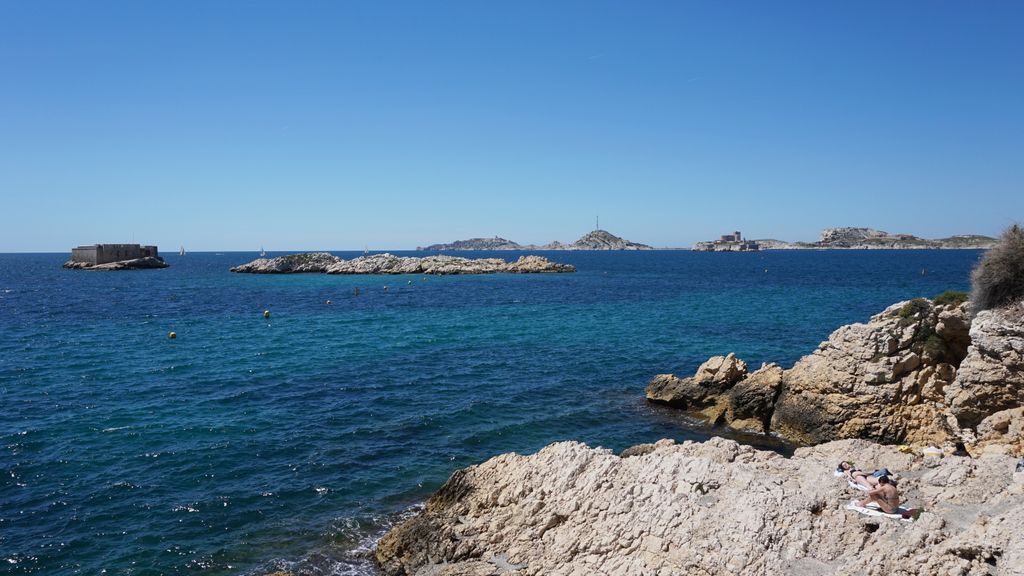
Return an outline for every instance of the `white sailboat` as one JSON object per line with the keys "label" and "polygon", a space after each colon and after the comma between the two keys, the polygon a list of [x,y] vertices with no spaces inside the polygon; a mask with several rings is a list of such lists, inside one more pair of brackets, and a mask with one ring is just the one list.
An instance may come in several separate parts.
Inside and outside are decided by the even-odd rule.
{"label": "white sailboat", "polygon": [[185,256],[186,254],[186,252],[183,246],[182,245],[179,252],[179,256]]}
{"label": "white sailboat", "polygon": [[267,254],[263,247],[261,245],[260,256],[262,258],[266,257]]}

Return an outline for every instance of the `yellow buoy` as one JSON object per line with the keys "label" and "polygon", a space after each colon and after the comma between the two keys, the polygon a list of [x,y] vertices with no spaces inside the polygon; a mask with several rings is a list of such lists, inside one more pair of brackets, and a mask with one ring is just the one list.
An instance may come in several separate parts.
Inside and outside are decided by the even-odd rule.
{"label": "yellow buoy", "polygon": [[171,339],[176,339],[176,332],[172,331],[170,333],[169,331],[168,338]]}
{"label": "yellow buoy", "polygon": [[265,310],[263,314],[263,316],[265,319],[269,319],[270,315],[270,311],[269,310]]}
{"label": "yellow buoy", "polygon": [[329,305],[332,304],[332,301],[329,299],[324,302]]}

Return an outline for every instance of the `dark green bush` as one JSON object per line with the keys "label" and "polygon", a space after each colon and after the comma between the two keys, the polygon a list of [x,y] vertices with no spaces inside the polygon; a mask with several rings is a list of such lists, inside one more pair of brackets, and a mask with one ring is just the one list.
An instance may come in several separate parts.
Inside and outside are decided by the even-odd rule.
{"label": "dark green bush", "polygon": [[926,339],[923,346],[923,352],[935,359],[940,360],[943,358],[947,351],[947,346],[944,340],[936,334],[931,334]]}
{"label": "dark green bush", "polygon": [[966,292],[948,290],[937,296],[933,299],[933,303],[938,306],[953,305],[958,305],[970,299],[969,296]]}
{"label": "dark green bush", "polygon": [[996,245],[986,253],[972,273],[972,289],[971,293],[972,313],[997,307],[1024,297],[1024,229],[1015,224],[1005,231]]}
{"label": "dark green bush", "polygon": [[916,318],[921,312],[926,312],[930,309],[931,305],[927,299],[921,298],[914,298],[902,306],[897,312],[898,316],[906,320],[911,320]]}

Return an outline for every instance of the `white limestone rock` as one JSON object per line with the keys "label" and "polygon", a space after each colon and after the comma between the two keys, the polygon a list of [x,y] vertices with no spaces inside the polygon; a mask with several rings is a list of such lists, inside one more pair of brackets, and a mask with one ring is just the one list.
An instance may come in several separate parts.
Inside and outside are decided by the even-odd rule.
{"label": "white limestone rock", "polygon": [[553,262],[541,256],[524,256],[512,263],[496,258],[473,259],[442,255],[422,257],[401,257],[387,253],[368,255],[346,260],[325,252],[296,254],[268,259],[260,259],[229,269],[233,272],[277,274],[294,273],[358,274],[362,275],[423,274],[442,275],[465,274],[520,273],[550,273],[575,272],[575,266]]}
{"label": "white limestone rock", "polygon": [[986,417],[1000,411],[1024,405],[1024,301],[1016,304],[979,312],[974,318],[970,328],[970,346],[951,386],[946,389],[946,399],[961,427],[973,427]]}
{"label": "white limestone rock", "polygon": [[[665,575],[885,574],[918,575],[949,574],[1019,574],[1024,562],[1024,482],[1014,481],[1014,458],[990,454],[978,459],[946,457],[928,467],[895,449],[852,439],[799,449],[791,459],[718,438],[702,443],[661,441],[623,457],[574,442],[555,443],[530,456],[504,454],[457,472],[427,503],[424,512],[392,530],[379,543],[375,555],[385,576],[508,574],[525,576],[609,574],[618,576]],[[843,508],[855,493],[831,474],[838,461],[846,459],[865,467],[884,466],[899,473],[900,487],[911,505],[927,509],[914,523],[864,516]]]}

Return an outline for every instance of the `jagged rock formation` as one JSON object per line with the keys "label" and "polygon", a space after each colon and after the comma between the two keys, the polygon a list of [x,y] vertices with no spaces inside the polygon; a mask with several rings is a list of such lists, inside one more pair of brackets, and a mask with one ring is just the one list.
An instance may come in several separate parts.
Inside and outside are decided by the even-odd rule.
{"label": "jagged rock formation", "polygon": [[977,426],[972,443],[973,448],[1000,452],[1010,455],[1024,455],[1024,406],[1011,409],[999,411],[983,419]]}
{"label": "jagged rock formation", "polygon": [[757,433],[769,433],[772,410],[782,384],[783,370],[775,364],[764,365],[752,374],[748,374],[746,364],[731,353],[726,357],[716,356],[701,365],[694,377],[681,379],[669,374],[657,375],[647,387],[647,399],[693,412],[715,424],[726,424],[736,430]]}
{"label": "jagged rock formation", "polygon": [[69,269],[104,271],[148,269],[168,268],[168,264],[160,257],[147,256],[147,257],[106,263],[102,264],[91,264],[87,262],[81,262],[70,260],[64,263],[63,267]]}
{"label": "jagged rock formation", "polygon": [[654,250],[651,246],[633,242],[614,235],[606,231],[598,229],[590,232],[571,244],[565,244],[557,241],[543,245],[521,245],[515,242],[496,237],[492,239],[474,239],[457,241],[447,244],[436,244],[425,247],[418,247],[417,250],[438,251],[467,250],[609,250]]}
{"label": "jagged rock formation", "polygon": [[267,274],[307,273],[346,274],[425,274],[440,275],[508,273],[552,273],[575,272],[575,266],[553,262],[541,256],[523,256],[511,263],[496,258],[482,259],[471,259],[449,256],[430,256],[422,258],[400,257],[387,253],[361,256],[348,261],[324,252],[288,255],[269,259],[264,258],[231,268],[231,272]]}
{"label": "jagged rock formation", "polygon": [[[657,375],[647,387],[648,399],[689,410],[713,422],[743,430],[777,434],[799,444],[814,444],[842,438],[867,438],[886,443],[947,444],[962,438],[961,427],[975,427],[984,416],[1022,404],[1020,354],[1012,351],[1016,341],[1007,336],[1008,324],[983,320],[975,329],[978,345],[973,347],[966,304],[937,305],[924,298],[892,305],[866,323],[840,327],[812,353],[800,359],[789,371],[772,364],[747,375],[746,365],[732,355],[714,358],[700,368],[694,377],[680,378],[669,374]],[[1014,373],[1018,382],[1009,388],[986,381]],[[996,362],[984,346],[1005,351],[1002,361]],[[719,378],[722,368],[709,372],[708,365],[725,366],[728,378]],[[1018,314],[1016,330],[1024,330]],[[972,363],[964,362],[970,347]],[[957,417],[973,415],[958,424]]]}
{"label": "jagged rock formation", "polygon": [[[393,529],[379,543],[375,555],[385,576],[581,575],[604,574],[621,576],[894,574],[909,575],[1021,574],[1024,566],[1024,473],[1014,473],[1014,459],[994,453],[975,459],[954,456],[924,460],[864,441],[846,440],[797,450],[792,459],[717,438],[705,442],[676,445],[670,440],[634,447],[619,455],[573,442],[554,443],[533,455],[504,454],[454,473],[447,483],[427,501],[424,512]],[[831,474],[838,461],[846,459],[866,467],[884,466],[899,473],[899,487],[910,505],[927,509],[914,523],[861,515],[843,508],[856,493]]]}
{"label": "jagged rock formation", "polygon": [[988,236],[976,235],[959,235],[938,239],[926,239],[907,234],[894,234],[869,228],[840,227],[842,228],[824,228],[817,242],[789,242],[773,239],[764,239],[754,240],[762,250],[773,249],[988,249],[996,244],[997,239]]}
{"label": "jagged rock formation", "polygon": [[1024,301],[1004,307],[980,312],[974,318],[970,328],[970,346],[955,378],[946,395],[951,410],[962,427],[973,427],[994,413],[1024,405]]}
{"label": "jagged rock formation", "polygon": [[842,438],[865,438],[886,443],[949,445],[961,441],[973,449],[992,444],[1024,447],[1024,307],[1024,302],[981,312],[970,322],[967,303],[938,305],[924,298],[892,305],[866,323],[840,327],[812,353],[802,358],[788,371],[770,363],[752,373],[733,355],[714,357],[699,368],[695,376],[682,379],[670,374],[657,375],[647,387],[647,399],[687,410],[714,423],[744,431],[776,434],[798,444],[814,444]]}

